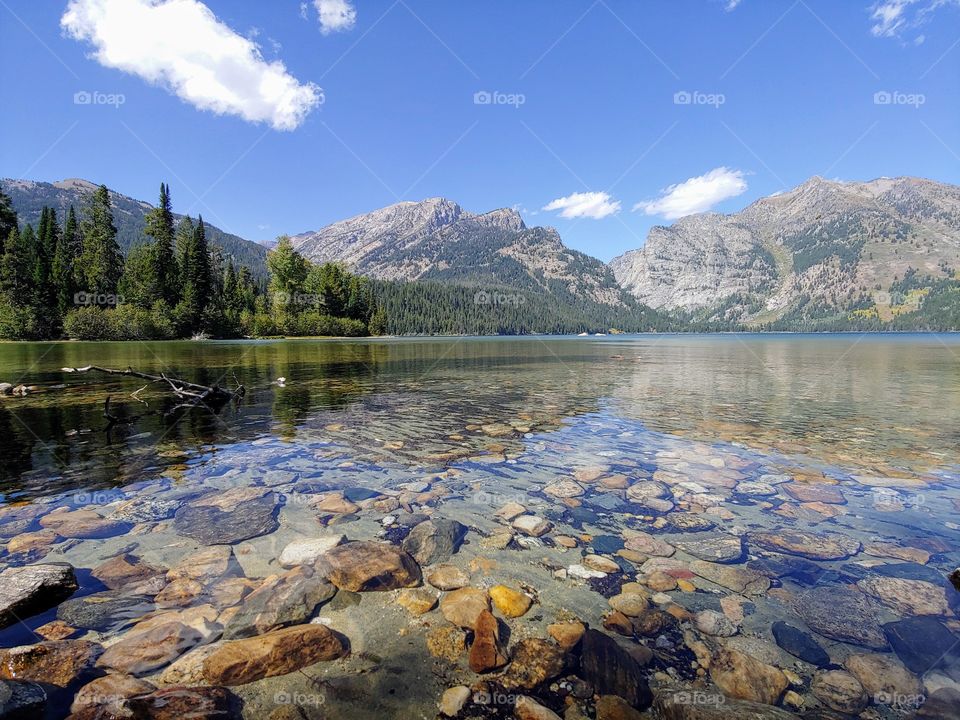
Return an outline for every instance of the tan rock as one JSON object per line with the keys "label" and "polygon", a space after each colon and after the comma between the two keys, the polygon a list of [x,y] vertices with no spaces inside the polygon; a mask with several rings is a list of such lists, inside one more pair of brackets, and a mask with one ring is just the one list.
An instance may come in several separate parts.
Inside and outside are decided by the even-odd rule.
{"label": "tan rock", "polygon": [[648,587],[656,592],[668,592],[677,589],[677,579],[663,571],[656,571],[645,577],[645,581]]}
{"label": "tan rock", "polygon": [[710,677],[724,694],[730,697],[772,705],[776,704],[789,685],[788,680],[780,670],[734,650],[720,649],[713,656],[710,666]]}
{"label": "tan rock", "polygon": [[445,564],[435,566],[428,571],[426,577],[428,583],[438,589],[447,591],[452,590],[456,590],[467,586],[470,581],[469,575],[461,569],[453,565]]}
{"label": "tan rock", "polygon": [[878,576],[865,578],[856,584],[858,588],[900,614],[908,616],[925,615],[952,616],[945,586],[939,586],[925,581]]}
{"label": "tan rock", "polygon": [[505,665],[509,660],[501,646],[499,638],[499,628],[498,621],[488,610],[484,610],[480,614],[474,627],[474,640],[470,648],[469,659],[469,666],[475,673],[486,673]]}
{"label": "tan rock", "polygon": [[530,697],[521,695],[517,698],[514,710],[514,716],[519,720],[561,720],[560,716],[537,702]]}
{"label": "tan rock", "polygon": [[521,515],[514,520],[512,524],[513,528],[527,535],[534,537],[539,537],[544,535],[550,531],[552,524],[548,521],[535,515]]}
{"label": "tan rock", "polygon": [[811,684],[811,690],[814,696],[830,708],[839,712],[854,715],[858,714],[864,710],[868,703],[868,698],[861,683],[851,674],[839,669],[820,673],[815,676]]}
{"label": "tan rock", "polygon": [[646,716],[631,706],[624,699],[614,695],[603,695],[596,701],[596,720],[643,720]]}
{"label": "tan rock", "polygon": [[55,620],[39,627],[34,631],[37,635],[46,640],[63,640],[68,638],[75,634],[77,630],[61,620]]}
{"label": "tan rock", "polygon": [[353,514],[359,511],[359,506],[343,497],[342,493],[330,493],[322,497],[313,503],[313,507],[322,512],[343,515]]}
{"label": "tan rock", "polygon": [[436,596],[425,588],[408,588],[400,591],[397,598],[398,604],[408,610],[412,615],[417,616],[423,615],[436,607],[438,600]]}
{"label": "tan rock", "polygon": [[617,573],[621,570],[619,565],[614,561],[600,555],[591,554],[583,557],[582,564],[590,569],[609,574]]}
{"label": "tan rock", "polygon": [[465,686],[458,686],[447,689],[444,693],[439,704],[440,713],[449,717],[455,717],[466,704],[472,694],[469,687]]}
{"label": "tan rock", "polygon": [[429,653],[435,657],[444,659],[450,662],[457,662],[466,650],[466,633],[458,627],[448,625],[436,628],[427,633],[426,643]]}
{"label": "tan rock", "polygon": [[150,693],[156,689],[152,683],[122,674],[111,674],[95,679],[86,685],[75,695],[71,709],[71,713],[79,713],[83,708],[102,705],[107,705],[117,714],[122,716],[122,700],[133,696]]}
{"label": "tan rock", "polygon": [[622,593],[609,598],[608,603],[614,609],[630,617],[637,617],[644,613],[650,606],[650,599],[648,594],[644,592],[631,592],[627,593]]}
{"label": "tan rock", "polygon": [[339,635],[324,625],[310,624],[285,628],[247,639],[226,642],[206,659],[203,664],[204,677],[213,685],[231,686],[244,684],[267,677],[283,675],[319,662],[332,660],[342,657],[347,651],[343,641]]}
{"label": "tan rock", "polygon": [[492,601],[497,610],[504,616],[510,618],[522,617],[530,608],[532,604],[532,599],[524,593],[504,585],[497,585],[489,588],[489,594]]}
{"label": "tan rock", "polygon": [[481,613],[490,609],[490,601],[486,591],[474,588],[467,587],[445,594],[440,601],[440,609],[445,618],[456,626],[467,629],[473,629]]}
{"label": "tan rock", "polygon": [[844,666],[862,685],[868,696],[876,698],[880,696],[893,697],[920,697],[923,693],[923,686],[919,679],[894,656],[889,654],[853,654],[844,661]]}
{"label": "tan rock", "polygon": [[557,642],[560,647],[566,651],[572,650],[578,644],[582,638],[586,629],[582,623],[578,622],[562,622],[552,624],[547,626],[547,633]]}
{"label": "tan rock", "polygon": [[24,680],[44,683],[60,687],[67,687],[91,668],[102,649],[100,645],[84,640],[60,640],[0,650],[0,680]]}
{"label": "tan rock", "polygon": [[353,592],[383,591],[418,586],[421,581],[421,571],[419,566],[411,556],[397,547],[383,543],[371,542],[351,542],[332,548],[317,561],[317,568],[326,573],[328,580],[339,588]]}
{"label": "tan rock", "polygon": [[34,532],[22,533],[10,538],[7,542],[7,549],[8,553],[12,554],[45,548],[56,542],[59,536],[54,530],[41,530]]}
{"label": "tan rock", "polygon": [[129,633],[106,649],[97,662],[98,667],[109,668],[118,672],[137,677],[153,673],[177,659],[202,641],[205,636],[201,631],[178,622],[167,622],[145,631]]}
{"label": "tan rock", "polygon": [[501,683],[507,690],[515,690],[519,689],[530,690],[555,677],[563,671],[565,664],[565,653],[558,645],[543,639],[529,638],[521,640],[512,648],[510,665],[501,677]]}

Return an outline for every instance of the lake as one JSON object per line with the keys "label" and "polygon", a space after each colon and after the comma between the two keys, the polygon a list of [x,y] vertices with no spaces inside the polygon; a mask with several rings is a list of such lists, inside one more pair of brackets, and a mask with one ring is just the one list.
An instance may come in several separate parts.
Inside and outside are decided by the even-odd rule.
{"label": "lake", "polygon": [[[0,381],[37,387],[25,397],[0,398],[0,542],[7,542],[0,568],[66,561],[76,568],[80,588],[70,601],[0,631],[0,646],[37,642],[31,633],[59,616],[83,639],[109,644],[132,636],[155,616],[203,629],[155,667],[136,666],[150,682],[225,643],[313,620],[349,639],[350,656],[231,686],[247,717],[268,717],[280,704],[296,704],[307,717],[433,717],[445,688],[475,683],[464,647],[475,635],[454,636],[456,609],[410,610],[430,600],[400,588],[418,584],[388,566],[385,592],[352,592],[364,565],[391,562],[344,551],[337,595],[316,602],[319,571],[309,591],[285,575],[324,560],[282,561],[307,551],[303,539],[383,540],[414,555],[434,596],[430,567],[454,565],[469,587],[485,590],[502,584],[535,602],[514,619],[497,593],[493,605],[511,630],[510,648],[525,639],[555,637],[557,624],[578,621],[651,651],[645,671],[655,695],[698,687],[707,673],[722,690],[730,682],[697,653],[729,652],[736,672],[758,676],[750,661],[796,672],[800,684],[765,690],[788,709],[832,707],[841,691],[809,684],[825,668],[848,664],[844,678],[894,662],[906,677],[888,702],[860,679],[865,699],[884,712],[926,702],[938,689],[960,690],[958,595],[946,578],[960,562],[960,335],[669,335],[574,337],[0,344]],[[128,377],[64,373],[60,369],[90,364],[162,374],[206,385],[245,386],[246,396],[223,406],[166,413],[180,401],[163,387]],[[494,688],[533,695],[562,713],[566,685],[527,687],[510,674],[517,656]],[[817,662],[772,632],[784,622],[830,656]],[[640,593],[650,607],[609,616],[624,588]],[[90,597],[134,604],[90,614]],[[128,673],[133,659],[118,651],[107,667]],[[126,420],[105,431],[104,401],[109,395],[112,414]],[[262,598],[285,610],[269,621]]]}

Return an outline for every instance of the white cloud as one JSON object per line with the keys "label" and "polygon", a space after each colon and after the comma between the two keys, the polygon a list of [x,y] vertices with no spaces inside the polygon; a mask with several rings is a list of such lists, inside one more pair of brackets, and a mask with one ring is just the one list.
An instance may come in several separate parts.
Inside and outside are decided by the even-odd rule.
{"label": "white cloud", "polygon": [[[878,37],[898,37],[909,29],[917,28],[929,21],[932,13],[944,6],[960,6],[960,0],[880,0],[872,4],[870,18],[872,22],[871,33]],[[920,35],[914,42],[919,45],[923,42],[924,36]]]}
{"label": "white cloud", "polygon": [[255,42],[238,34],[222,22],[200,0],[70,0],[60,24],[70,37],[91,43],[95,49],[93,56],[100,64],[126,72],[163,87],[199,109],[241,117],[250,122],[264,122],[279,130],[292,130],[299,126],[309,112],[322,102],[322,90],[312,83],[301,83],[289,73],[281,61],[266,62]]}
{"label": "white cloud", "polygon": [[719,167],[707,173],[670,186],[663,191],[659,199],[637,203],[632,210],[642,210],[648,215],[660,215],[669,220],[707,211],[719,202],[742,194],[748,188],[743,171]]}
{"label": "white cloud", "polygon": [[322,34],[329,34],[333,32],[349,31],[354,27],[356,19],[356,11],[349,0],[312,0],[318,13]]}
{"label": "white cloud", "polygon": [[727,0],[725,8],[727,12],[731,12],[737,8],[741,4],[742,0]]}
{"label": "white cloud", "polygon": [[545,211],[560,211],[560,216],[566,218],[574,218],[585,217],[595,219],[600,219],[618,213],[621,207],[620,202],[615,200],[606,192],[581,192],[553,200],[541,209]]}

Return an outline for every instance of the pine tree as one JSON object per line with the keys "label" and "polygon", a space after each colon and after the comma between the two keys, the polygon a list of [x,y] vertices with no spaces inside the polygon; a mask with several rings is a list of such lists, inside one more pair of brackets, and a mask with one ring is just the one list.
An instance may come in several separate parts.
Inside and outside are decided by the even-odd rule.
{"label": "pine tree", "polygon": [[211,261],[206,238],[205,226],[201,216],[196,225],[192,227],[192,233],[188,236],[185,230],[192,225],[187,218],[181,225],[181,230],[178,234],[178,253],[180,257],[181,275],[184,281],[181,301],[178,307],[178,314],[182,325],[186,325],[183,331],[192,332],[200,329],[204,311],[210,302],[211,282]]}
{"label": "pine tree", "polygon": [[163,300],[172,308],[178,300],[178,284],[174,253],[175,228],[168,185],[161,184],[159,203],[146,217],[145,234],[153,238],[147,284],[153,294],[155,300]]}
{"label": "pine tree", "polygon": [[21,233],[15,227],[8,236],[0,266],[0,292],[6,302],[15,307],[28,307],[32,304],[35,287],[34,274],[36,237],[32,225],[26,225]]}
{"label": "pine tree", "polygon": [[81,265],[86,292],[113,294],[117,293],[117,285],[122,272],[123,260],[119,246],[116,241],[117,231],[114,225],[108,188],[102,184],[94,194],[82,226],[83,247]]}
{"label": "pine tree", "polygon": [[52,271],[52,280],[55,292],[57,311],[62,318],[73,305],[74,296],[78,289],[77,274],[80,268],[79,261],[82,247],[74,207],[70,206],[63,231],[59,234],[53,256]]}
{"label": "pine tree", "polygon": [[5,242],[11,231],[18,228],[18,221],[17,214],[13,208],[11,199],[0,187],[0,258],[3,255]]}

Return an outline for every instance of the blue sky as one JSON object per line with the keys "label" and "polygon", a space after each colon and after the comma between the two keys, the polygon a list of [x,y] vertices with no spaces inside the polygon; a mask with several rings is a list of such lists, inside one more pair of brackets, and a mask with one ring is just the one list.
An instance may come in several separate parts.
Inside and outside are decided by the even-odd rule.
{"label": "blue sky", "polygon": [[654,2],[635,0],[329,0],[253,2],[198,0],[0,0],[0,74],[9,104],[0,117],[0,176],[50,180],[81,176],[152,203],[162,180],[170,184],[176,211],[197,214],[231,232],[257,241],[308,230],[395,202],[443,195],[476,212],[514,206],[529,223],[557,226],[567,244],[605,260],[642,244],[650,227],[706,208],[730,212],[817,175],[851,181],[907,174],[960,184],[960,0],[685,0]]}

